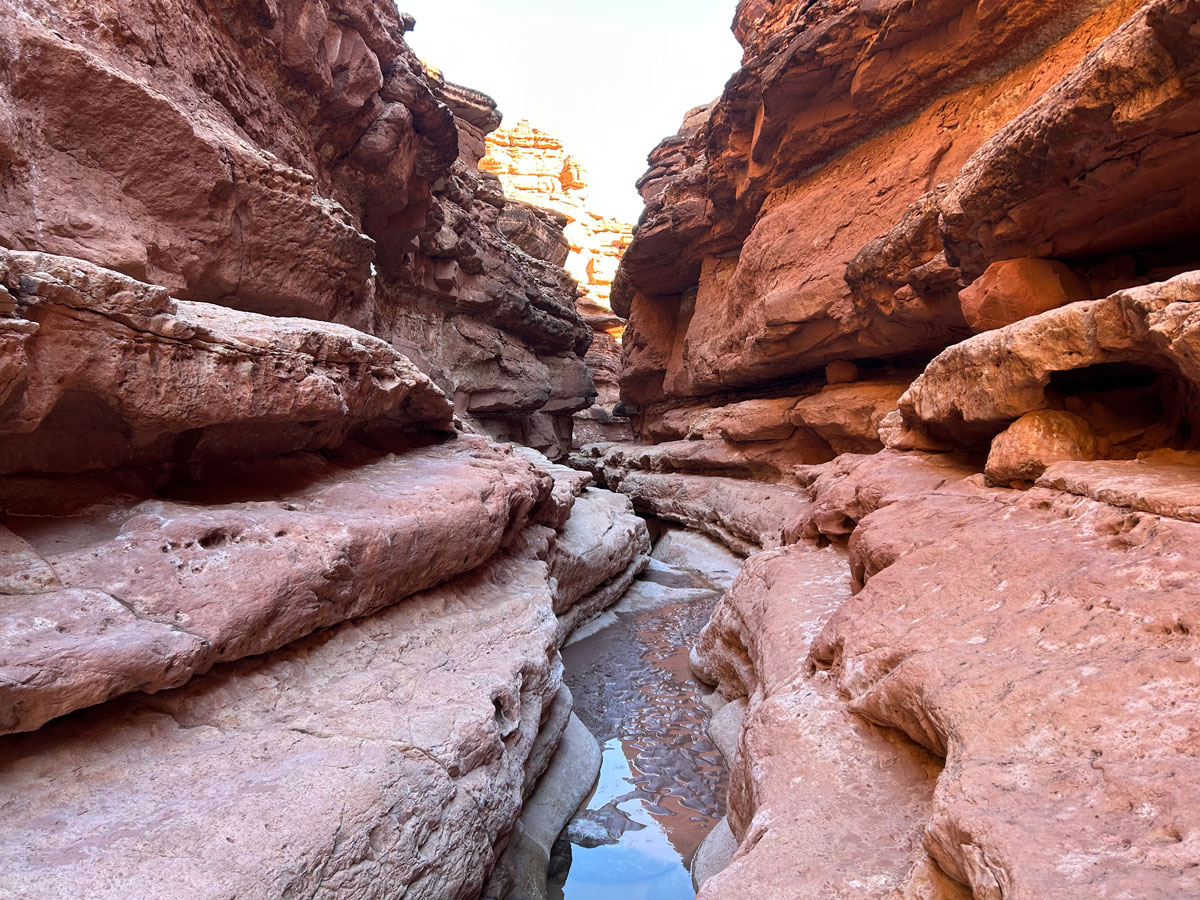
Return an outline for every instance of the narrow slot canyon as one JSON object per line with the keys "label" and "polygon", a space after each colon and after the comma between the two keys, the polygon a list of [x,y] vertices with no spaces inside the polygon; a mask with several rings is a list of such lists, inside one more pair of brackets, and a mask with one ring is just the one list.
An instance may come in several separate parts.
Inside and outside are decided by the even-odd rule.
{"label": "narrow slot canyon", "polygon": [[1200,0],[669,0],[662,3],[394,0],[0,0],[0,900],[1200,900],[1200,24]]}

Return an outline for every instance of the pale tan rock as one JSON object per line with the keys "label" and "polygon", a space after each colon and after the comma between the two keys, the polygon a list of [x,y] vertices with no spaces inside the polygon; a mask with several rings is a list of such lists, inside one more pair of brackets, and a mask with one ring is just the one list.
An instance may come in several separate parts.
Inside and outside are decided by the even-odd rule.
{"label": "pale tan rock", "polygon": [[[479,163],[480,169],[498,178],[507,197],[558,217],[563,223],[562,238],[566,245],[566,257],[550,256],[564,266],[581,288],[576,308],[593,332],[593,342],[586,358],[598,390],[594,404],[575,415],[576,446],[599,440],[629,440],[633,433],[627,420],[613,414],[619,402],[620,343],[625,321],[613,313],[609,298],[618,265],[631,239],[632,226],[600,213],[588,199],[586,174],[555,137],[522,120],[510,127],[500,127],[486,136],[486,154]],[[537,239],[538,246],[550,244],[546,238]],[[510,222],[507,233],[518,227]]]}
{"label": "pale tan rock", "polygon": [[1098,451],[1096,437],[1087,422],[1075,415],[1057,410],[1041,410],[1025,414],[993,440],[984,472],[992,483],[1002,485],[1017,482],[1030,483],[1038,479],[1051,464],[1067,460],[1090,460],[1095,458]]}
{"label": "pale tan rock", "polygon": [[1025,258],[999,261],[991,264],[981,276],[959,293],[964,317],[976,333],[1001,327],[1078,300],[1091,299],[1090,290],[1069,267],[1055,260]]}
{"label": "pale tan rock", "polygon": [[565,265],[584,291],[587,298],[610,313],[609,295],[619,262],[631,239],[632,226],[601,214],[594,209],[587,196],[587,176],[579,163],[569,155],[559,140],[523,119],[512,126],[503,126],[487,135],[487,152],[480,164],[480,169],[498,175],[507,197],[563,215],[568,220],[564,232],[570,249]]}

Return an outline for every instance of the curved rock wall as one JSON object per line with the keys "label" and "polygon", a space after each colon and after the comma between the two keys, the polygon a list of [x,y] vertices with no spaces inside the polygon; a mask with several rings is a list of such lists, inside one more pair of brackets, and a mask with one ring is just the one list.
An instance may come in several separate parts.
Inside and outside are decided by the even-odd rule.
{"label": "curved rock wall", "polygon": [[1194,321],[1200,306],[1200,194],[1192,174],[1200,160],[1200,4],[1187,0],[924,3],[742,0],[733,25],[746,54],[720,99],[689,112],[679,133],[656,147],[640,186],[647,207],[614,284],[614,309],[629,316],[620,388],[642,443],[585,446],[573,457],[642,510],[704,529],[751,558],[693,652],[695,672],[746,707],[732,774],[729,824],[739,847],[718,875],[708,857],[700,898],[1177,898],[1200,894],[1194,796],[1198,767],[1196,592],[1191,576],[1200,436]]}
{"label": "curved rock wall", "polygon": [[[501,121],[493,100],[427,72],[403,40],[413,21],[382,0],[189,4],[142,0],[101,3],[0,0],[0,668],[0,803],[0,895],[18,897],[502,897],[515,875],[505,856],[524,802],[549,764],[571,712],[557,648],[579,621],[612,603],[646,563],[650,536],[626,497],[587,487],[589,476],[489,439],[515,439],[558,456],[571,446],[571,417],[596,395],[583,358],[593,337],[561,259],[508,239],[502,221],[511,207],[495,177],[479,170],[485,135]],[[563,242],[560,224],[544,220],[548,242]]]}

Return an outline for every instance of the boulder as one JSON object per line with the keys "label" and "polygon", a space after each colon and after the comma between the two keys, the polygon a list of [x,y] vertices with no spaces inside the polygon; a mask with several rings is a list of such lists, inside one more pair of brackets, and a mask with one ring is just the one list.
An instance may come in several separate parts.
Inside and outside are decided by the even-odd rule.
{"label": "boulder", "polygon": [[909,380],[891,381],[865,381],[829,385],[816,394],[799,400],[788,417],[793,424],[809,428],[830,446],[835,454],[850,453],[868,453],[882,448],[880,425],[884,417],[896,408],[896,403],[908,386]]}
{"label": "boulder", "polygon": [[976,333],[1001,327],[1078,300],[1091,299],[1089,289],[1069,267],[1059,261],[1026,258],[999,261],[991,264],[981,276],[959,293],[964,317]]}
{"label": "boulder", "polygon": [[1002,485],[1013,483],[1033,483],[1052,464],[1067,460],[1088,460],[1096,458],[1098,450],[1096,437],[1086,421],[1072,414],[1056,410],[1041,410],[1025,414],[993,440],[985,468],[985,474],[992,483]]}

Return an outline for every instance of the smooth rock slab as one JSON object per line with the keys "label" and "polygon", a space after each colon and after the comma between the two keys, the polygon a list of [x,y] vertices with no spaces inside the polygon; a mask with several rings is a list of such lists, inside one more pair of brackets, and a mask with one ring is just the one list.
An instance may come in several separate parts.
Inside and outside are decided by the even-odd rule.
{"label": "smooth rock slab", "polygon": [[1039,488],[1027,492],[989,491],[932,494],[890,504],[863,519],[850,545],[859,571],[876,572],[857,595],[838,610],[812,648],[813,661],[829,669],[853,710],[879,724],[897,728],[948,761],[938,785],[924,846],[945,872],[971,887],[975,898],[1026,900],[1045,898],[1176,898],[1200,896],[1200,832],[1196,813],[1200,768],[1200,526]]}
{"label": "smooth rock slab", "polygon": [[277,900],[282,897],[441,898],[476,895],[502,841],[517,819],[526,783],[540,773],[524,770],[547,707],[561,684],[545,564],[501,556],[478,571],[377,615],[315,634],[275,654],[223,667],[179,691],[129,697],[48,726],[34,735],[0,738],[0,880],[6,897],[105,900]]}
{"label": "smooth rock slab", "polygon": [[1152,455],[1136,460],[1077,462],[1060,462],[1049,466],[1037,483],[1039,487],[1051,488],[1117,506],[1182,520],[1200,523],[1200,459],[1191,463],[1173,461],[1169,456]]}
{"label": "smooth rock slab", "polygon": [[791,900],[899,896],[914,867],[926,862],[920,839],[941,764],[936,759],[894,731],[879,728],[849,712],[827,672],[809,670],[808,648],[827,617],[851,595],[849,571],[843,551],[799,545],[754,556],[721,602],[697,643],[692,663],[698,674],[717,685],[724,697],[747,697],[736,763],[732,769],[728,823],[740,845],[729,866],[702,883],[701,900],[744,898]]}
{"label": "smooth rock slab", "polygon": [[747,556],[761,549],[778,547],[793,542],[798,538],[809,502],[807,491],[786,485],[767,484],[730,478],[693,475],[629,472],[621,480],[617,489],[632,499],[635,508],[700,531],[718,540],[739,554]]}
{"label": "smooth rock slab", "polygon": [[258,498],[244,502],[190,503],[155,500],[100,510],[92,536],[62,544],[61,537],[79,522],[9,517],[11,529],[28,529],[31,541],[58,580],[39,592],[0,596],[0,731],[32,730],[55,716],[134,690],[154,691],[178,686],[217,663],[273,650],[316,629],[375,611],[483,564],[518,533],[551,498],[551,478],[521,459],[466,437],[457,442],[349,468],[322,462],[302,483],[272,491],[269,482],[257,483]]}
{"label": "smooth rock slab", "polygon": [[398,426],[419,423],[428,430],[448,430],[453,407],[448,399],[414,364],[387,342],[344,326],[298,318],[275,317],[171,298],[165,289],[80,260],[46,254],[0,250],[0,279],[16,299],[16,320],[0,323],[0,338],[9,331],[22,337],[21,349],[0,366],[0,400],[7,414],[0,420],[0,472],[75,472],[187,459],[251,457],[338,446],[355,426],[372,419]]}

